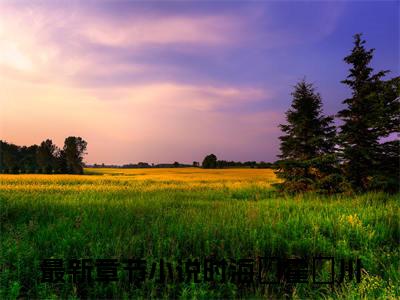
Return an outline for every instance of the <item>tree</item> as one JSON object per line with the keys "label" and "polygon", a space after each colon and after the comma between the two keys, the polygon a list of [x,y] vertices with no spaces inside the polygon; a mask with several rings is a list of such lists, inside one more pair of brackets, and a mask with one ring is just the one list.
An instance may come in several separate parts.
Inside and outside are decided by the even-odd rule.
{"label": "tree", "polygon": [[149,163],[145,162],[138,162],[137,166],[140,168],[149,168],[150,167]]}
{"label": "tree", "polygon": [[257,162],[255,161],[247,161],[243,163],[244,165],[249,167],[251,168],[255,168],[257,164]]}
{"label": "tree", "polygon": [[56,173],[63,174],[68,173],[67,160],[65,151],[62,149],[58,149],[56,155],[55,171]]}
{"label": "tree", "polygon": [[81,137],[70,137],[65,140],[65,144],[63,149],[59,149],[50,139],[43,141],[40,145],[22,146],[22,147],[0,140],[0,173],[35,173],[38,171],[41,173],[70,173],[83,174],[83,157],[87,144]]}
{"label": "tree", "polygon": [[381,71],[373,74],[373,70],[369,65],[373,57],[374,49],[367,50],[364,46],[365,40],[361,39],[361,34],[355,34],[354,39],[354,46],[350,54],[344,58],[345,62],[350,65],[349,74],[342,82],[350,87],[353,96],[342,101],[347,107],[337,113],[344,123],[341,127],[340,138],[341,154],[343,159],[345,174],[355,189],[364,190],[369,188],[373,177],[387,159],[392,147],[392,143],[382,145],[379,140],[398,130],[399,123],[398,78],[387,82],[381,80],[389,71]]}
{"label": "tree", "polygon": [[379,88],[375,91],[378,102],[375,109],[377,109],[379,113],[378,115],[379,121],[376,123],[379,125],[381,137],[387,137],[391,134],[400,132],[400,76],[398,76],[386,81],[379,81]]}
{"label": "tree", "polygon": [[286,113],[287,124],[280,125],[281,130],[286,134],[278,138],[281,140],[280,148],[281,154],[278,156],[282,159],[278,163],[277,175],[284,180],[283,187],[294,191],[315,188],[320,180],[336,170],[335,147],[335,142],[336,130],[332,123],[333,116],[323,116],[321,97],[315,90],[312,84],[306,82],[304,79],[294,86],[293,99],[291,107]]}
{"label": "tree", "polygon": [[173,167],[179,167],[180,166],[179,162],[176,161],[173,163]]}
{"label": "tree", "polygon": [[77,174],[83,174],[83,156],[86,152],[87,142],[80,137],[69,136],[71,137],[66,138],[64,143],[63,154],[65,156],[66,168],[68,173]]}
{"label": "tree", "polygon": [[31,146],[27,146],[29,147],[24,146],[20,148],[20,156],[21,154],[20,163],[21,173],[36,173],[38,169],[37,160],[37,152],[39,148],[36,144]]}
{"label": "tree", "polygon": [[394,193],[400,191],[400,143],[399,139],[392,139],[400,133],[400,77],[396,77],[386,81],[382,81],[377,93],[378,104],[376,109],[380,112],[378,116],[379,120],[377,129],[380,131],[379,142],[376,159],[377,163],[373,170],[369,189],[382,190]]}
{"label": "tree", "polygon": [[195,161],[193,161],[192,166],[195,167],[199,167],[199,162]]}
{"label": "tree", "polygon": [[7,142],[0,141],[0,163],[2,171],[2,172],[7,173],[19,173],[19,149],[20,147],[16,145],[7,143]]}
{"label": "tree", "polygon": [[42,173],[48,173],[46,174],[52,173],[55,168],[56,161],[55,154],[57,150],[57,147],[49,138],[41,143],[37,150],[36,158],[39,169]]}
{"label": "tree", "polygon": [[216,155],[212,154],[210,154],[205,157],[202,163],[202,167],[205,168],[216,168],[217,166],[217,159]]}

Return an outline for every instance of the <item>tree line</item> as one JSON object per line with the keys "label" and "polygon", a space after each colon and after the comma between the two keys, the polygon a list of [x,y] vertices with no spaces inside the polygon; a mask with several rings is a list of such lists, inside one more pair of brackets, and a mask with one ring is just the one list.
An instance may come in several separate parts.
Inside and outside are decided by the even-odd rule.
{"label": "tree line", "polygon": [[322,111],[322,103],[320,94],[316,92],[314,86],[303,79],[294,88],[292,105],[286,113],[286,124],[281,124],[280,128],[284,134],[280,138],[280,159],[277,163],[277,175],[284,181],[277,186],[282,190],[295,192],[313,190],[335,193],[350,190],[354,191],[381,190],[393,192],[399,191],[400,175],[400,163],[399,158],[400,148],[398,139],[393,140],[393,136],[400,133],[400,76],[385,81],[381,79],[390,71],[386,70],[375,73],[370,64],[375,49],[366,49],[361,34],[355,34],[354,39],[354,46],[350,54],[344,58],[345,62],[350,65],[348,77],[341,82],[347,85],[351,90],[351,97],[343,101],[345,108],[336,114],[341,123],[339,132],[334,124],[334,116],[325,116]]}
{"label": "tree line", "polygon": [[87,142],[80,137],[70,136],[65,139],[63,148],[58,148],[51,139],[47,139],[39,145],[23,146],[19,146],[0,140],[0,172],[17,174],[22,173],[39,173],[50,174],[54,173],[63,174],[83,174],[83,155],[86,154]]}
{"label": "tree line", "polygon": [[87,167],[94,168],[119,168],[123,169],[128,168],[172,168],[191,167],[195,165],[187,164],[183,164],[176,161],[173,163],[159,163],[159,164],[144,162],[139,162],[136,164],[132,163],[120,165],[110,164],[103,164],[105,163],[99,164],[96,163],[92,165],[87,165]]}
{"label": "tree line", "polygon": [[261,168],[269,168],[273,167],[273,164],[271,163],[266,162],[262,161],[258,163],[256,161],[252,161],[240,162],[222,160],[218,160],[216,155],[214,154],[209,154],[204,158],[202,163],[202,167],[207,169],[218,168],[240,167]]}
{"label": "tree line", "polygon": [[[202,168],[220,168],[239,167],[262,168],[271,168],[274,166],[273,163],[265,162],[261,161],[261,162],[252,161],[240,162],[232,161],[218,160],[214,154],[206,155],[206,160],[202,164]],[[136,164],[133,163],[120,165],[108,164],[100,164],[86,165],[86,167],[91,168],[122,168],[120,169],[129,168],[179,168],[196,167],[200,167],[200,163],[197,161],[193,161],[192,164],[186,164],[175,161],[174,163],[161,163],[157,164],[144,162],[139,162]],[[208,159],[211,158],[211,161]]]}

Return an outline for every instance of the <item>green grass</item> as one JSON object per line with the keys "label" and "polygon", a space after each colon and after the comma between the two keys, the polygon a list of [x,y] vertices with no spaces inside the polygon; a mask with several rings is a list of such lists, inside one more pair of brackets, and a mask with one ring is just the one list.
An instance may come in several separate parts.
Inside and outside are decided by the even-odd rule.
{"label": "green grass", "polygon": [[[42,182],[44,188],[24,189],[23,182],[19,188],[10,188],[14,183],[0,177],[1,265],[1,299],[15,299],[19,297],[38,298],[79,298],[85,296],[92,298],[198,298],[202,299],[241,297],[262,298],[281,298],[286,295],[295,298],[399,298],[399,263],[398,248],[400,235],[399,222],[399,195],[388,195],[381,193],[372,193],[356,196],[322,196],[314,194],[292,197],[275,194],[270,187],[251,183],[234,186],[234,178],[223,188],[206,183],[193,186],[189,183],[177,180],[170,186],[165,182],[147,180],[134,182],[120,178],[107,182],[111,185],[120,185],[120,189],[100,190],[88,188],[77,191],[71,187],[80,183],[79,179],[56,183],[64,188],[50,189]],[[119,282],[107,284],[95,283],[91,288],[83,288],[70,283],[58,285],[40,282],[40,261],[46,258],[119,258],[140,257],[147,260],[148,265],[162,258],[167,262],[176,262],[180,258],[202,258],[213,253],[220,258],[243,258],[261,256],[311,256],[324,255],[339,258],[361,258],[363,265],[362,282],[348,281],[341,285],[336,284],[333,289],[326,285],[315,286],[308,284],[244,287],[233,284],[180,283],[160,285],[154,280],[148,280],[140,287],[130,286],[126,281],[125,271],[121,270]],[[108,184],[103,177],[101,185]]]}

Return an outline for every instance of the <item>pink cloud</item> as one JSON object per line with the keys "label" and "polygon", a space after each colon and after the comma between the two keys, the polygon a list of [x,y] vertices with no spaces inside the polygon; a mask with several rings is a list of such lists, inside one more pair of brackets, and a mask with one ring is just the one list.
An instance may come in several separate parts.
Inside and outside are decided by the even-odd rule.
{"label": "pink cloud", "polygon": [[84,86],[80,81],[90,75],[117,75],[127,71],[139,73],[144,70],[157,72],[157,66],[150,66],[137,62],[128,64],[107,63],[108,53],[100,54],[91,51],[92,44],[116,48],[128,48],[134,53],[145,52],[148,45],[185,44],[198,51],[204,47],[223,47],[242,42],[250,37],[241,34],[247,19],[229,15],[222,15],[187,17],[179,16],[158,18],[157,22],[139,16],[129,20],[104,20],[99,16],[82,13],[78,10],[51,10],[43,6],[15,6],[1,3],[0,38],[0,88],[3,92],[0,96],[0,135],[2,139],[19,144],[39,143],[49,136],[60,146],[67,135],[78,135],[84,137],[89,143],[87,162],[125,163],[138,160],[159,162],[177,160],[185,161],[200,160],[207,152],[226,153],[222,159],[257,159],[256,153],[273,153],[276,145],[268,141],[259,141],[265,133],[275,134],[275,129],[279,118],[275,112],[252,113],[238,112],[243,106],[270,100],[275,95],[271,89],[248,86],[239,86],[224,84],[185,84],[170,80],[155,80],[140,84],[125,83],[120,86]]}
{"label": "pink cloud", "polygon": [[233,16],[227,15],[186,17],[182,16],[133,16],[127,19],[117,18],[109,18],[105,19],[100,15],[88,13],[84,7],[67,6],[65,10],[58,8],[49,8],[43,5],[14,5],[10,3],[1,3],[2,17],[0,21],[0,68],[10,75],[15,73],[25,78],[47,80],[47,81],[70,80],[75,76],[94,74],[100,75],[105,72],[118,74],[128,68],[131,72],[143,70],[144,66],[139,63],[127,66],[113,62],[112,68],[104,69],[104,63],[107,63],[107,53],[99,55],[92,50],[93,44],[101,46],[110,46],[122,49],[130,49],[131,53],[139,53],[145,51],[146,45],[165,45],[180,44],[204,46],[219,46],[240,42],[240,33],[241,21]]}
{"label": "pink cloud", "polygon": [[[167,83],[154,84],[143,86],[134,86],[118,91],[108,91],[101,96],[88,89],[58,86],[40,86],[29,83],[22,84],[0,78],[0,86],[4,93],[0,100],[2,109],[0,133],[3,139],[20,144],[38,143],[46,137],[53,137],[58,144],[62,144],[64,137],[70,135],[82,136],[89,141],[90,148],[87,160],[91,162],[124,162],[140,160],[157,161],[168,161],[175,159],[189,161],[198,157],[204,149],[223,151],[227,149],[235,149],[250,159],[251,145],[257,142],[261,134],[265,133],[263,128],[276,128],[277,116],[274,112],[252,113],[219,112],[219,108],[228,106],[233,108],[249,102],[256,102],[269,97],[267,91],[250,88],[217,87],[182,85]],[[270,146],[266,144],[267,151]]]}
{"label": "pink cloud", "polygon": [[165,17],[154,16],[154,18],[135,16],[128,19],[115,20],[115,22],[107,22],[101,19],[93,18],[81,27],[81,34],[89,40],[95,43],[112,46],[121,47],[139,47],[148,44],[166,44],[181,43],[215,45],[228,44],[237,41],[238,36],[234,39],[235,34],[240,28],[240,23],[232,16],[205,16],[187,17],[183,16]]}

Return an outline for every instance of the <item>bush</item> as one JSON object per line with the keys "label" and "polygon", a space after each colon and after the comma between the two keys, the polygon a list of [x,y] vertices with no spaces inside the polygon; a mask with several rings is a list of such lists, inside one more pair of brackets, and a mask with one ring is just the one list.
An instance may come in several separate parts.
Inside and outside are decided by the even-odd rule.
{"label": "bush", "polygon": [[383,191],[391,193],[395,193],[400,191],[400,185],[399,178],[397,177],[390,177],[382,175],[376,175],[371,178],[371,179],[368,184],[369,186],[368,185],[369,190],[378,191]]}
{"label": "bush", "polygon": [[304,178],[294,181],[286,181],[282,183],[274,184],[273,186],[278,189],[277,190],[281,192],[285,192],[291,194],[300,193],[310,191],[314,189],[314,181],[308,178]]}
{"label": "bush", "polygon": [[323,193],[333,194],[336,193],[351,192],[351,187],[350,183],[348,183],[343,175],[335,173],[336,174],[331,174],[321,178],[320,179],[316,181],[315,187],[318,192]]}

